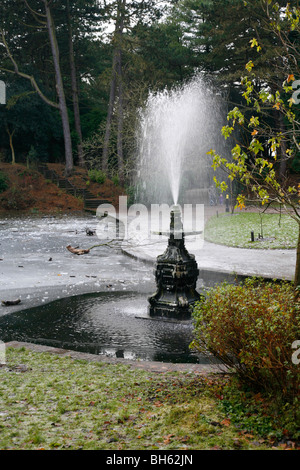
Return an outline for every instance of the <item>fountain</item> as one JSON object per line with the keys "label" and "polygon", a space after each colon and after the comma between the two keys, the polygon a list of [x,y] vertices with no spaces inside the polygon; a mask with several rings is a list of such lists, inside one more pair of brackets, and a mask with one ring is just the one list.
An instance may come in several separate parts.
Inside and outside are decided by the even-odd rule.
{"label": "fountain", "polygon": [[209,204],[209,188],[213,182],[211,164],[206,154],[212,147],[216,148],[221,135],[221,99],[203,81],[199,76],[183,86],[149,95],[147,105],[141,112],[140,121],[139,146],[138,152],[140,160],[137,174],[138,202],[151,203],[170,203],[174,205],[171,215],[171,223],[169,235],[167,250],[157,258],[155,273],[157,292],[149,298],[149,313],[151,317],[185,319],[190,318],[192,305],[201,298],[196,289],[197,278],[199,273],[194,256],[189,254],[185,246],[185,237],[178,205],[180,200],[190,204]]}
{"label": "fountain", "polygon": [[[208,359],[190,350],[189,346],[193,338],[193,324],[190,318],[192,305],[203,298],[199,293],[206,285],[203,279],[198,283],[199,270],[194,256],[186,250],[185,241],[190,233],[184,216],[184,229],[179,208],[180,202],[204,204],[199,195],[205,197],[212,182],[210,163],[206,155],[207,151],[214,147],[219,153],[224,153],[219,144],[223,139],[220,132],[221,124],[220,100],[199,78],[179,88],[150,95],[147,105],[141,113],[139,137],[139,165],[136,184],[140,187],[135,202],[145,204],[172,205],[170,229],[162,233],[169,238],[165,252],[156,258],[155,277],[149,275],[148,266],[125,257],[119,252],[113,254],[110,248],[104,246],[88,255],[84,273],[81,264],[73,271],[77,258],[70,259],[67,252],[62,263],[65,279],[71,273],[76,282],[67,293],[66,286],[62,291],[62,298],[46,302],[42,305],[27,308],[25,300],[21,308],[13,313],[0,317],[0,339],[6,341],[19,340],[97,354],[109,355],[127,359],[171,362],[194,362],[207,363]],[[48,249],[50,228],[43,225],[38,234],[32,229],[26,245],[30,262],[41,249],[40,237],[45,236],[44,242]],[[51,234],[51,243],[56,243],[55,248],[61,259],[61,247],[70,243],[71,230],[66,235],[64,225]],[[86,245],[86,228],[81,232],[75,224],[74,244]],[[78,295],[73,288],[84,289],[85,277],[98,279],[84,294]],[[11,233],[9,230],[6,238],[1,238],[2,249],[6,252],[10,250]],[[53,261],[52,266],[55,274],[45,280],[47,286],[62,268],[60,264],[56,266]],[[150,295],[156,289],[155,294]]]}
{"label": "fountain", "polygon": [[136,202],[144,204],[166,203],[172,205],[187,203],[208,204],[208,189],[213,183],[214,174],[207,152],[213,148],[220,154],[224,154],[224,139],[221,134],[220,130],[226,121],[224,114],[223,104],[220,94],[204,82],[201,76],[197,76],[190,81],[170,90],[166,89],[155,93],[150,93],[146,105],[139,111],[139,126],[137,132],[137,149],[138,159],[135,186],[137,187]]}
{"label": "fountain", "polygon": [[171,219],[168,246],[165,252],[157,258],[155,274],[157,286],[157,292],[148,299],[150,304],[149,313],[151,317],[164,317],[180,319],[186,319],[191,317],[191,306],[202,297],[196,290],[196,285],[199,272],[194,255],[189,254],[185,246],[183,226],[179,207],[175,206],[171,212]]}

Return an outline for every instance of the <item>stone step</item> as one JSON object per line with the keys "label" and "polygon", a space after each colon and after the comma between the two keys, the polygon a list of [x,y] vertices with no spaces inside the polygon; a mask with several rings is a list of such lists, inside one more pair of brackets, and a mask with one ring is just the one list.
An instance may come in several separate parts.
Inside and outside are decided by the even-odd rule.
{"label": "stone step", "polygon": [[111,201],[106,200],[102,199],[86,199],[85,202],[85,206],[91,208],[97,208],[99,205],[104,204],[111,204]]}
{"label": "stone step", "polygon": [[85,192],[85,199],[90,200],[88,199],[93,199],[98,198],[88,190],[84,189],[83,191]]}
{"label": "stone step", "polygon": [[104,199],[100,199],[89,191],[88,189],[78,188],[72,184],[69,180],[65,178],[61,178],[55,171],[50,169],[45,163],[40,163],[38,166],[38,171],[43,174],[45,178],[50,180],[54,183],[61,189],[72,195],[82,197],[84,200],[84,209],[96,210],[99,205],[104,204],[111,204],[111,201]]}

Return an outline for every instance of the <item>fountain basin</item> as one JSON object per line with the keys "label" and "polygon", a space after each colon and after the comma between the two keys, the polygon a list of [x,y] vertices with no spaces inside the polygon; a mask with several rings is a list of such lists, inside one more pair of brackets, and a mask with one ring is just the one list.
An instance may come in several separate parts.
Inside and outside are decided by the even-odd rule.
{"label": "fountain basin", "polygon": [[0,337],[4,342],[15,341],[21,341],[62,348],[83,352],[133,360],[156,361],[174,363],[210,363],[207,357],[194,353],[189,347],[193,337],[193,321],[159,320],[149,317],[147,310],[147,299],[145,295],[137,292],[126,293],[120,292],[80,295],[54,301],[44,305],[6,315],[0,318]]}

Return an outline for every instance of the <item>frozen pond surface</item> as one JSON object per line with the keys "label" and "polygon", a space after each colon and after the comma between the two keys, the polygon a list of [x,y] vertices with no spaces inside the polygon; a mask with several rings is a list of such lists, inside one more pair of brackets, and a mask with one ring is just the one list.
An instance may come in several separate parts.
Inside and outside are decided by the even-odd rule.
{"label": "frozen pond surface", "polygon": [[96,217],[87,215],[80,217],[54,217],[14,219],[0,219],[0,300],[13,300],[21,297],[21,304],[16,307],[1,307],[0,315],[27,308],[60,298],[80,293],[134,289],[152,291],[154,287],[154,282],[151,269],[142,262],[135,261],[123,255],[120,250],[104,246],[92,249],[89,254],[80,256],[72,254],[66,249],[67,245],[83,248],[88,248],[100,242],[96,236],[86,236],[86,227],[95,230],[97,224]]}
{"label": "frozen pond surface", "polygon": [[80,217],[69,216],[14,219],[0,219],[0,300],[13,300],[20,298],[21,302],[18,306],[0,307],[0,340],[5,341],[18,340],[94,353],[134,359],[174,362],[208,362],[204,359],[190,353],[189,346],[192,336],[192,322],[162,322],[148,317],[147,311],[148,303],[146,298],[156,290],[152,266],[129,258],[119,250],[105,246],[94,248],[89,254],[80,256],[73,255],[66,249],[67,245],[88,248],[100,242],[96,236],[86,236],[86,227],[95,230],[97,223],[96,217],[87,215]]}

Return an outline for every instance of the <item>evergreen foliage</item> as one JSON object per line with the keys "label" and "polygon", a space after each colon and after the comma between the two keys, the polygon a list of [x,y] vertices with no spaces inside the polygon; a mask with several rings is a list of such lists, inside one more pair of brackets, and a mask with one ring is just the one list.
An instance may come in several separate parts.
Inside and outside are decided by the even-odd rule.
{"label": "evergreen foliage", "polygon": [[[190,78],[196,73],[201,73],[217,84],[228,99],[228,104],[241,104],[243,91],[240,79],[250,58],[256,65],[252,72],[255,76],[257,91],[266,85],[275,88],[286,79],[287,67],[285,47],[272,26],[272,21],[276,23],[276,12],[270,8],[271,3],[278,4],[278,13],[287,2],[224,0],[188,0],[163,2],[135,0],[84,1],[54,0],[50,4],[59,54],[60,66],[71,134],[74,164],[83,164],[83,157],[90,164],[111,174],[118,173],[119,178],[129,184],[135,153],[135,128],[138,108],[144,104],[149,91],[173,86]],[[1,148],[5,153],[7,161],[11,161],[13,147],[16,161],[23,162],[32,145],[36,150],[38,159],[51,162],[64,160],[64,144],[61,118],[58,112],[57,87],[49,34],[44,19],[46,0],[2,0],[0,11],[2,46],[0,50],[0,77],[7,85],[9,100],[8,106],[0,105],[1,120],[0,124]],[[299,51],[297,27],[284,38],[294,45],[296,58]],[[288,169],[292,172],[300,171],[299,154],[296,154]],[[266,113],[265,120],[271,127],[277,118],[271,113]],[[47,107],[38,96],[37,88],[54,108]],[[22,76],[15,74],[16,70],[34,79],[36,87]],[[254,36],[258,42],[257,47],[250,47]],[[250,139],[246,132],[244,139]],[[290,3],[292,9],[296,1]]]}

